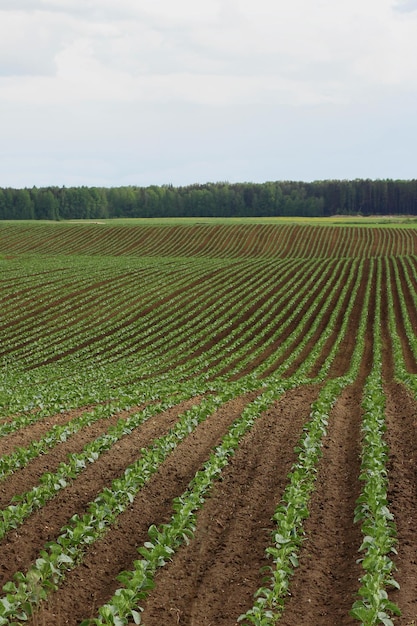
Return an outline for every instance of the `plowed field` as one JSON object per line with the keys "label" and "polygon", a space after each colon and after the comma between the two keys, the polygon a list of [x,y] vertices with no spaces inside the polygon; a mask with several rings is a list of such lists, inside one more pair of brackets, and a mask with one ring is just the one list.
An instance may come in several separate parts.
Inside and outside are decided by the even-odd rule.
{"label": "plowed field", "polygon": [[[336,626],[417,623],[417,230],[411,227],[333,226],[327,225],[206,223],[181,225],[37,224],[0,223],[0,543],[0,624],[67,625],[143,623],[147,626],[235,626],[239,624]],[[380,408],[381,449],[369,450],[367,418]],[[367,492],[368,479],[382,475],[382,492]],[[386,546],[376,558],[366,547]],[[383,561],[384,574],[375,574]]]}

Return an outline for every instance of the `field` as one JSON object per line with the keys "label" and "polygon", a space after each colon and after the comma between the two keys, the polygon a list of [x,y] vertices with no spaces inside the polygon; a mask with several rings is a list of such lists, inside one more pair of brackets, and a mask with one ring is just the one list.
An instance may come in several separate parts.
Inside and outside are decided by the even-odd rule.
{"label": "field", "polygon": [[0,624],[60,625],[143,624],[147,626],[249,626],[334,626],[417,623],[417,238],[413,223],[363,223],[256,220],[156,221],[99,223],[0,223],[0,356],[2,371],[0,382]]}

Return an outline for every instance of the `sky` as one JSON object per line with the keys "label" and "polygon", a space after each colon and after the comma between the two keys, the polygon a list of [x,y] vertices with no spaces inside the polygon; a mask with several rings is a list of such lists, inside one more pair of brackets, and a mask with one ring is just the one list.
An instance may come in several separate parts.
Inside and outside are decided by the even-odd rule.
{"label": "sky", "polygon": [[0,187],[167,185],[177,186],[209,182],[257,182],[291,180],[417,178],[417,0],[202,0],[0,0]]}

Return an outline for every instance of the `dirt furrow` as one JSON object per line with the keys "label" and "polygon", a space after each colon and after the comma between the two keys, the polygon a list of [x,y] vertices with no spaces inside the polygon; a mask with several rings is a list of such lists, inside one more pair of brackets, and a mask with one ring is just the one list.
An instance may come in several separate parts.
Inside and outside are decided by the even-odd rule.
{"label": "dirt furrow", "polygon": [[[391,271],[391,284],[386,287],[391,288],[392,292],[394,312],[397,328],[403,351],[403,357],[405,361],[406,367],[409,372],[415,374],[417,373],[417,363],[407,337],[404,325],[403,313],[401,307],[400,300],[394,274],[394,263],[398,263],[396,260],[390,259]],[[408,287],[405,281],[403,274],[400,275],[401,286],[408,311],[414,309],[414,305],[409,292]]]}
{"label": "dirt furrow", "polygon": [[[34,487],[38,482],[40,477],[47,472],[55,472],[60,464],[67,461],[69,454],[80,453],[87,444],[105,433],[121,419],[126,419],[135,412],[140,411],[140,406],[132,409],[111,415],[83,428],[63,442],[58,442],[49,450],[35,458],[20,470],[16,470],[12,475],[6,477],[4,481],[0,482],[0,508],[7,506],[14,495],[22,493]],[[39,428],[29,428],[29,433],[26,432],[22,433],[22,439],[29,443],[27,439],[28,434],[33,432],[33,440],[39,439],[42,434],[42,430],[49,430],[50,426],[55,420],[48,421],[39,425]],[[13,441],[16,445],[20,435],[16,433],[16,437],[13,436]],[[50,424],[48,428],[47,422]]]}
{"label": "dirt furrow", "polygon": [[155,587],[146,604],[143,620],[147,626],[173,626],[178,624],[192,626],[230,626],[235,624],[237,617],[252,606],[254,593],[262,583],[261,567],[267,564],[265,549],[270,543],[273,526],[271,518],[287,483],[287,475],[295,458],[294,447],[300,438],[302,426],[308,419],[311,404],[318,394],[318,388],[311,386],[290,391],[258,420],[223,473],[221,481],[215,485],[212,494],[199,513],[195,538],[189,545],[181,549],[172,562],[158,574]]}
{"label": "dirt furrow", "polygon": [[339,348],[329,372],[331,378],[345,375],[349,367],[356,344],[356,338],[360,322],[361,314],[366,291],[369,271],[369,260],[365,260],[363,274],[358,291],[355,304],[354,304],[347,326],[346,332],[340,344]]}
{"label": "dirt furrow", "polygon": [[[360,525],[354,525],[354,511],[360,492],[360,483],[358,479],[360,472],[362,404],[363,386],[372,366],[373,356],[373,325],[376,295],[375,282],[373,280],[367,314],[367,324],[364,351],[359,372],[355,382],[343,391],[331,412],[327,434],[323,443],[323,456],[319,465],[316,485],[309,506],[310,515],[305,524],[306,541],[300,553],[300,565],[297,569],[290,587],[291,595],[287,602],[283,618],[280,622],[283,626],[308,623],[317,626],[350,626],[356,622],[348,615],[358,591],[358,580],[361,574],[360,566],[356,562],[362,539]],[[360,311],[359,306],[357,313],[359,323]]]}
{"label": "dirt furrow", "polygon": [[292,626],[300,624],[313,624],[317,626],[346,626],[356,623],[348,614],[358,588],[360,568],[356,563],[358,549],[361,544],[360,526],[353,523],[355,503],[360,493],[359,473],[360,457],[361,385],[357,384],[346,389],[337,402],[332,412],[327,436],[324,443],[317,481],[310,503],[310,516],[305,524],[306,541],[300,555],[300,563],[290,587],[291,592],[281,622],[282,626]]}
{"label": "dirt furrow", "polygon": [[417,615],[417,538],[415,527],[417,516],[417,403],[402,385],[394,381],[386,385],[386,416],[387,430],[385,436],[389,449],[389,487],[388,494],[390,510],[396,523],[398,543],[397,547],[398,555],[393,558],[397,568],[394,577],[400,584],[400,590],[389,591],[389,598],[398,604],[402,612],[402,617],[396,620],[395,624],[406,626],[412,624]]}
{"label": "dirt furrow", "polygon": [[[389,597],[401,608],[402,616],[396,620],[396,624],[407,626],[411,625],[417,614],[417,539],[415,531],[415,521],[417,517],[417,401],[405,387],[394,379],[394,367],[391,338],[388,332],[387,311],[388,304],[385,290],[383,290],[382,306],[383,322],[382,326],[384,351],[383,356],[383,371],[385,383],[386,409],[386,422],[387,428],[385,436],[389,451],[388,475],[389,479],[388,491],[389,507],[396,523],[398,544],[396,548],[398,553],[394,558],[397,569],[393,576],[400,583],[400,590],[390,590]],[[404,327],[399,324],[401,341],[403,346],[407,344]],[[396,316],[400,315],[398,300],[394,299]],[[407,358],[407,350],[404,354],[409,367],[413,365],[413,360]],[[402,285],[405,289],[405,280],[401,273]]]}
{"label": "dirt furrow", "polygon": [[227,403],[200,425],[172,453],[126,511],[118,517],[117,524],[100,540],[94,543],[88,551],[81,565],[67,575],[62,588],[52,596],[49,603],[34,617],[33,624],[55,623],[59,614],[61,624],[76,626],[80,620],[93,614],[96,607],[108,600],[120,584],[115,578],[120,571],[133,568],[133,560],[138,558],[137,547],[143,544],[148,538],[147,532],[150,525],[168,522],[172,514],[172,499],[183,492],[194,475],[208,457],[212,448],[219,443],[232,421],[240,415],[244,406],[255,397],[255,392],[231,401]]}
{"label": "dirt furrow", "polygon": [[134,462],[140,455],[141,448],[150,444],[153,439],[162,435],[175,424],[179,414],[196,403],[195,399],[179,405],[159,415],[152,417],[130,435],[123,438],[107,452],[101,455],[98,460],[78,476],[76,480],[58,494],[38,511],[31,515],[24,524],[17,529],[9,532],[0,544],[0,586],[10,579],[16,571],[25,570],[36,557],[45,542],[53,540],[70,517],[75,514],[83,514],[88,505],[105,486],[109,486],[113,480],[122,474],[127,465]]}
{"label": "dirt furrow", "polygon": [[95,407],[91,405],[61,413],[57,413],[53,415],[41,418],[35,422],[18,430],[0,438],[0,456],[9,455],[15,448],[28,446],[32,441],[37,440],[44,436],[50,429],[57,425],[64,425],[86,412],[93,411]]}

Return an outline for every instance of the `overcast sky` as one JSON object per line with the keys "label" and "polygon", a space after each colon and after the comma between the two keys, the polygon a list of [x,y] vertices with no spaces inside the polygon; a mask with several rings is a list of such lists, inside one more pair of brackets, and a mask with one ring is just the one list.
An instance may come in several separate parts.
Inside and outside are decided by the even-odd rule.
{"label": "overcast sky", "polygon": [[0,187],[63,186],[176,185],[222,181],[312,180],[336,178],[417,178],[417,0],[181,0],[0,0]]}

